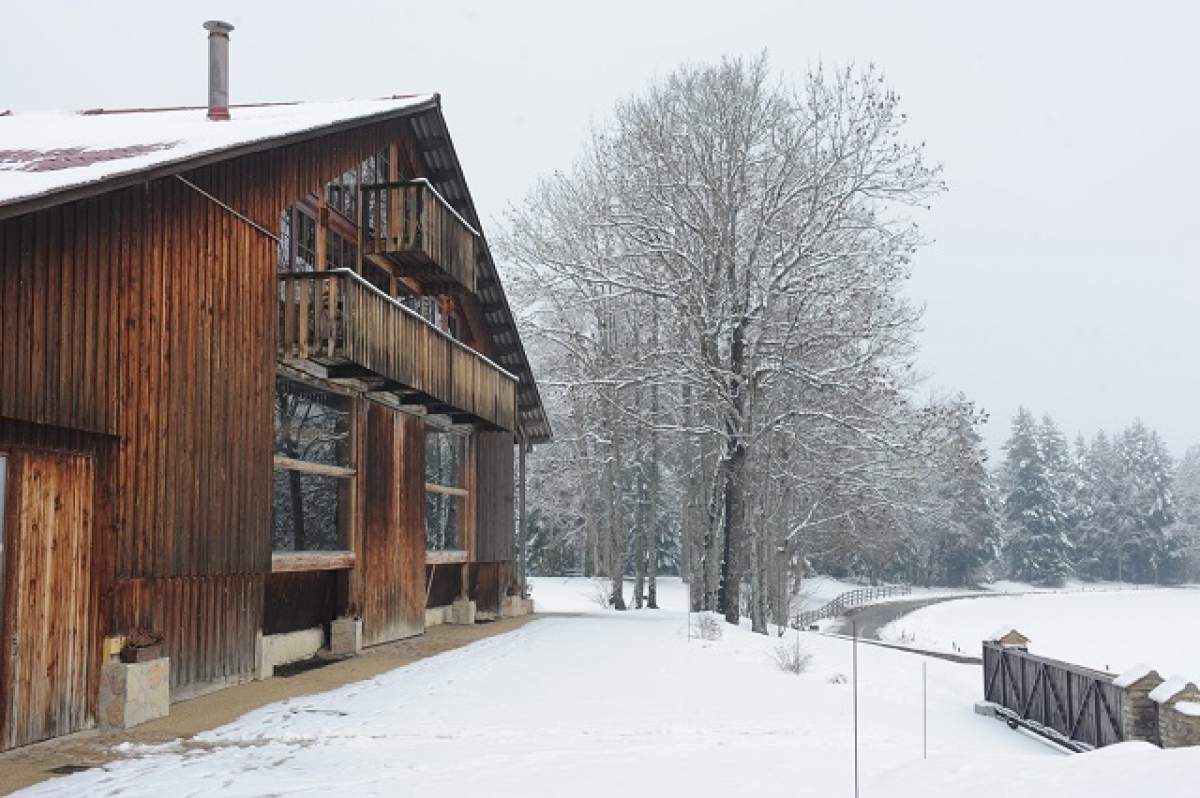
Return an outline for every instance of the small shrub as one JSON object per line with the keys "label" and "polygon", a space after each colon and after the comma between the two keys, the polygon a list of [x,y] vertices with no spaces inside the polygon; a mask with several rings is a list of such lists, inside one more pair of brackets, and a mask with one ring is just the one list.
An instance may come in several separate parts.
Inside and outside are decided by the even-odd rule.
{"label": "small shrub", "polygon": [[801,649],[795,643],[781,642],[773,649],[773,657],[779,669],[796,675],[806,671],[811,661],[811,655]]}
{"label": "small shrub", "polygon": [[827,678],[827,682],[831,684],[844,684],[848,681],[845,675],[840,673],[836,673]]}
{"label": "small shrub", "polygon": [[703,640],[711,641],[720,640],[723,632],[723,617],[714,612],[707,611],[692,614],[692,635]]}
{"label": "small shrub", "polygon": [[612,607],[612,591],[611,584],[608,580],[600,578],[592,580],[592,600],[602,607],[607,609]]}

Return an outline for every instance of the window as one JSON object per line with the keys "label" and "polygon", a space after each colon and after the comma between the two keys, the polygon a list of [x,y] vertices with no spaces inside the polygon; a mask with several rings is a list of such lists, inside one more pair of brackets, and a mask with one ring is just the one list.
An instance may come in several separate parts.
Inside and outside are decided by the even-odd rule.
{"label": "window", "polygon": [[278,552],[336,551],[345,549],[351,515],[350,499],[351,479],[354,475],[352,455],[352,399],[288,379],[279,377],[276,382],[273,502],[273,549]]}
{"label": "window", "polygon": [[292,229],[294,240],[294,252],[291,271],[296,272],[311,272],[316,270],[316,222],[314,218],[296,208],[294,212]]}
{"label": "window", "polygon": [[331,270],[340,268],[355,269],[357,264],[357,248],[355,243],[335,232],[329,231],[327,238],[326,251],[326,268]]}
{"label": "window", "polygon": [[282,273],[291,271],[292,255],[292,237],[291,233],[293,209],[289,206],[281,213],[280,226],[280,234],[278,242],[278,272]]}
{"label": "window", "polygon": [[329,183],[327,189],[327,198],[328,206],[352,220],[357,219],[358,187],[359,181],[358,166],[349,170]]}
{"label": "window", "polygon": [[426,427],[425,453],[426,511],[426,550],[455,550],[463,548],[461,529],[463,506],[469,495],[464,487],[467,444],[468,438],[464,435]]}

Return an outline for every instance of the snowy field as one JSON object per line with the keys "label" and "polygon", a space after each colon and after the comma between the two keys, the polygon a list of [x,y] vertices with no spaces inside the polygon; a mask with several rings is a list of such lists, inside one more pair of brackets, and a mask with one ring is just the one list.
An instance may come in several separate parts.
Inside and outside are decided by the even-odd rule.
{"label": "snowy field", "polygon": [[[538,579],[533,588],[541,612],[555,613],[522,628],[341,689],[263,707],[190,743],[129,750],[130,759],[34,787],[27,795],[191,796],[195,795],[584,796],[643,795],[848,796],[852,794],[851,647],[847,641],[803,634],[812,665],[800,677],[779,671],[770,655],[779,641],[727,626],[720,641],[688,640],[683,589],[677,579],[659,582],[664,610],[612,613],[594,602],[595,587],[587,580]],[[1200,751],[1164,752],[1138,743],[1085,755],[1067,756],[994,720],[972,714],[981,683],[978,667],[929,659],[929,759],[922,760],[921,657],[866,645],[859,649],[861,795],[894,798],[998,798],[1017,795],[1194,797]]]}
{"label": "snowy field", "polygon": [[919,609],[882,628],[880,638],[938,650],[952,650],[954,645],[974,654],[981,640],[1002,626],[1013,626],[1031,639],[1031,652],[1117,673],[1143,663],[1158,670],[1164,676],[1175,673],[1200,681],[1200,587],[1181,588],[1004,596],[950,601]]}

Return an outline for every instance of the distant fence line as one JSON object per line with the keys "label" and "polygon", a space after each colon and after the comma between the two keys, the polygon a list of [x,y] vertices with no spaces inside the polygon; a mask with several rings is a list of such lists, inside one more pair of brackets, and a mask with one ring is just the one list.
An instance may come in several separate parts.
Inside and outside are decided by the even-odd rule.
{"label": "distant fence line", "polygon": [[853,609],[869,604],[879,599],[911,595],[911,585],[886,585],[885,586],[867,587],[844,592],[818,609],[799,613],[796,617],[795,624],[797,628],[803,629],[820,620],[838,617]]}

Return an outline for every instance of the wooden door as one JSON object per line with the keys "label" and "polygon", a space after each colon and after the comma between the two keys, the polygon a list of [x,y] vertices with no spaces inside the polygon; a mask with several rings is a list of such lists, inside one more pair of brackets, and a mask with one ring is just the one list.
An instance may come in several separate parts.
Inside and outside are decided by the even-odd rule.
{"label": "wooden door", "polygon": [[91,687],[99,661],[92,593],[92,536],[95,475],[92,457],[71,454],[13,451],[7,453],[2,541],[3,579],[0,649],[0,749],[10,748],[89,727],[93,722]]}
{"label": "wooden door", "polygon": [[424,577],[425,536],[424,529],[424,450],[422,420],[395,412],[368,401],[365,455],[360,459],[364,516],[361,564],[363,583],[363,644],[374,645],[420,634],[424,631],[425,588]]}

